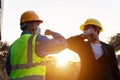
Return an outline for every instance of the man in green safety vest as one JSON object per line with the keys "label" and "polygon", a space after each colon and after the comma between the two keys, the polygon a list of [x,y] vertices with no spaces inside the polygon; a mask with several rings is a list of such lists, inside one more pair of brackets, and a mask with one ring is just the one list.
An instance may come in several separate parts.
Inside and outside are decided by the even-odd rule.
{"label": "man in green safety vest", "polygon": [[56,53],[57,53],[66,48],[67,47],[67,43],[64,37],[58,33],[47,29],[45,32],[45,35],[50,35],[54,38],[50,39],[46,36],[40,34],[40,30],[39,25],[43,22],[34,11],[26,11],[21,15],[20,24],[21,30],[23,31],[21,35],[18,39],[13,42],[8,51],[8,55],[6,61],[6,70],[10,80],[45,80],[45,75],[46,71],[45,64],[45,56],[49,54]]}

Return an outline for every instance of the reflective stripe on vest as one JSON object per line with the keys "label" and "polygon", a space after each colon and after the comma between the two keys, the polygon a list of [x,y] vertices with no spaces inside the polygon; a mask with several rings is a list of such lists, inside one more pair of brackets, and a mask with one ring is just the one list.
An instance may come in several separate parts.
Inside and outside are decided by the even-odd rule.
{"label": "reflective stripe on vest", "polygon": [[[32,50],[35,49],[35,43],[37,40],[36,41],[37,36],[35,35],[31,35],[29,39],[28,40],[27,56],[26,59],[27,57],[27,63],[25,64],[20,64],[12,65],[12,70],[10,75],[11,79],[21,78],[25,76],[29,76],[32,75],[30,76],[36,75],[45,76],[45,66],[44,61],[40,61],[40,62],[33,63],[33,58],[32,60],[33,54],[32,52],[36,52]],[[33,45],[34,43],[34,47],[33,49]]]}

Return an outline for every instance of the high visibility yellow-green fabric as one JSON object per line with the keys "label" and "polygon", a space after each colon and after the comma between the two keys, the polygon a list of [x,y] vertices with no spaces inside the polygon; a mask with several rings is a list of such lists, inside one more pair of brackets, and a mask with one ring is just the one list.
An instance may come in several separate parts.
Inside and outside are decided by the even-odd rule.
{"label": "high visibility yellow-green fabric", "polygon": [[[31,35],[32,34],[24,34],[12,44],[10,54],[11,57],[10,62],[12,66],[22,64],[27,64],[27,60],[28,48],[28,41]],[[10,76],[11,79],[23,78],[21,77],[36,75],[45,76],[45,66],[41,65],[37,65],[39,66],[36,66],[28,68],[15,69],[11,71]],[[36,45],[35,47],[36,41],[36,36],[37,36],[36,34],[33,38],[32,43],[32,51],[31,49],[32,53],[32,63],[40,63],[40,62],[45,60],[45,58],[39,57],[36,53],[35,49]]]}

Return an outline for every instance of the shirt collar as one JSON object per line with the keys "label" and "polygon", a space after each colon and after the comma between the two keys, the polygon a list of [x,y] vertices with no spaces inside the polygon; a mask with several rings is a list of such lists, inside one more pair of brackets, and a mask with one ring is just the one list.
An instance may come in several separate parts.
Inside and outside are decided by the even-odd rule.
{"label": "shirt collar", "polygon": [[21,34],[21,35],[26,34],[33,34],[31,32],[27,31],[23,31]]}

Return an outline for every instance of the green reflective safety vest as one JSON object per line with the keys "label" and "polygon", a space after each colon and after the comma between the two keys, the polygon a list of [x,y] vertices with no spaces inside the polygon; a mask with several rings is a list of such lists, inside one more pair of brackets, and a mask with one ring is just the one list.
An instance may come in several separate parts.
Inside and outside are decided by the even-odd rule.
{"label": "green reflective safety vest", "polygon": [[13,43],[10,49],[10,61],[12,68],[10,75],[10,79],[13,79],[22,78],[26,76],[30,76],[39,75],[44,77],[45,76],[45,72],[46,72],[44,63],[45,59],[46,58],[41,57],[36,54],[36,45],[37,39],[36,41],[37,35],[25,34],[22,35],[22,36]]}

